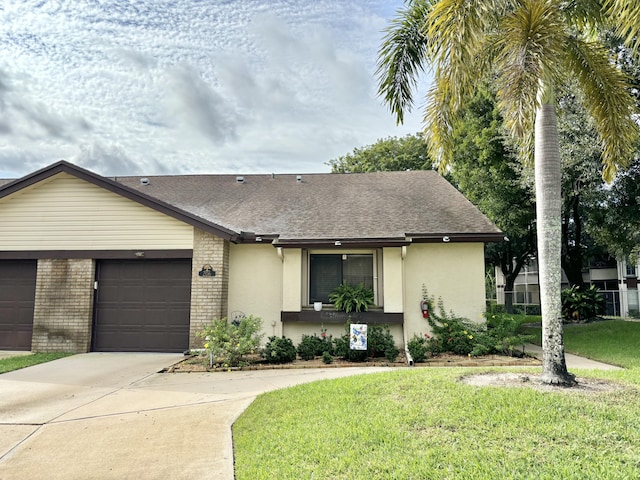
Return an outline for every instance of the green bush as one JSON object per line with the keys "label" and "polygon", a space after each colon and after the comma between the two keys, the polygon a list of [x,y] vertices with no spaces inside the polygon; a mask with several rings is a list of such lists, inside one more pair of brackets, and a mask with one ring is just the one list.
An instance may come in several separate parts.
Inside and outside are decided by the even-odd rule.
{"label": "green bush", "polygon": [[[428,319],[433,335],[427,342],[417,338],[407,344],[411,354],[410,344],[416,351],[419,358],[423,348],[428,352],[435,355],[446,352],[461,355],[468,355],[475,356],[489,354],[498,354],[513,355],[516,347],[532,340],[532,336],[519,334],[520,322],[508,314],[490,314],[487,322],[481,323],[474,323],[465,318],[456,316],[453,312],[447,313],[441,300],[438,303],[438,309],[433,308],[434,302],[423,286],[423,297],[429,304],[430,315]],[[414,356],[414,361],[418,361]]]}
{"label": "green bush", "polygon": [[297,347],[297,352],[301,359],[306,360],[311,360],[315,358],[315,356],[320,356],[324,354],[324,352],[329,352],[329,354],[333,354],[334,349],[331,335],[327,335],[323,329],[321,336],[313,335],[303,335],[302,340]]}
{"label": "green bush", "polygon": [[322,355],[322,359],[324,364],[329,364],[333,363],[333,357],[328,351],[324,351]]}
{"label": "green bush", "polygon": [[338,338],[334,339],[334,351],[335,355],[349,361],[363,361],[369,358],[375,358],[384,357],[391,362],[395,361],[399,353],[388,325],[382,325],[374,324],[368,325],[367,332],[367,351],[351,350],[349,340],[350,336],[349,325],[348,323],[345,328],[345,334]]}
{"label": "green bush", "polygon": [[438,302],[438,312],[434,307],[434,301],[425,294],[427,302],[429,303],[429,316],[427,320],[433,333],[433,337],[429,343],[429,350],[434,354],[448,352],[459,355],[467,355],[471,354],[484,327],[481,325],[472,323],[467,319],[461,317],[457,317],[453,312],[447,313],[441,300]]}
{"label": "green bush", "polygon": [[413,336],[407,343],[407,347],[412,358],[414,362],[423,362],[427,357],[430,352],[429,347],[431,336],[427,335],[419,335],[415,332]]}
{"label": "green bush", "polygon": [[603,313],[605,308],[605,300],[598,289],[592,285],[588,288],[581,288],[575,285],[562,291],[562,311],[563,317],[566,322],[578,322],[594,318]]}
{"label": "green bush", "polygon": [[495,353],[512,356],[515,354],[517,348],[534,339],[534,335],[527,335],[520,332],[522,322],[510,315],[506,314],[487,315],[486,332],[478,337],[478,343],[471,355],[482,355],[483,349],[487,353]]}
{"label": "green bush", "polygon": [[347,325],[347,331],[344,335],[333,340],[334,347],[334,351],[335,355],[348,361],[356,362],[360,362],[365,361],[368,355],[368,352],[363,350],[351,350],[350,346],[348,328],[349,330],[349,325]]}
{"label": "green bush", "polygon": [[374,293],[372,289],[365,287],[362,283],[356,287],[345,282],[336,287],[329,295],[329,300],[334,306],[335,310],[344,310],[346,313],[355,312],[367,311],[369,306],[374,303]]}
{"label": "green bush", "polygon": [[395,361],[398,354],[398,350],[395,346],[394,338],[390,332],[390,327],[386,325],[373,324],[368,326],[367,339],[367,347],[368,355],[372,358],[384,357],[391,362]]}
{"label": "green bush", "polygon": [[267,363],[276,364],[292,362],[296,360],[296,349],[291,339],[283,337],[270,336],[268,342],[260,353]]}
{"label": "green bush", "polygon": [[260,332],[262,324],[261,319],[252,315],[237,322],[228,322],[226,318],[220,319],[214,319],[212,323],[204,328],[198,335],[205,339],[204,347],[209,355],[209,366],[212,367],[217,364],[222,364],[232,367],[240,366],[243,362],[243,357],[248,354],[252,354],[257,351],[263,336]]}

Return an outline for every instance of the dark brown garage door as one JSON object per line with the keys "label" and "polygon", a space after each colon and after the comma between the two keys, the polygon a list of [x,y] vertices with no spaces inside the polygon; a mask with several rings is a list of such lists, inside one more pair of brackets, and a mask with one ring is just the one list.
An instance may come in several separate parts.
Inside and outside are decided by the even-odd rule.
{"label": "dark brown garage door", "polygon": [[182,352],[188,348],[189,336],[191,268],[191,260],[142,260],[102,261],[97,264],[97,283],[93,335],[93,351]]}
{"label": "dark brown garage door", "polygon": [[37,268],[36,260],[18,261],[0,260],[0,350],[31,350],[35,293]]}

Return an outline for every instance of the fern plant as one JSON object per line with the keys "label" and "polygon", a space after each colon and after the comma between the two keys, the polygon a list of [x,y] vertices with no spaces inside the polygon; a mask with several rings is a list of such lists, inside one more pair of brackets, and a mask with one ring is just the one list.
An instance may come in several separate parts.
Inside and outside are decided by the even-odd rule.
{"label": "fern plant", "polygon": [[346,313],[367,311],[369,306],[374,303],[374,293],[372,289],[365,287],[362,283],[356,286],[343,282],[329,294],[329,301],[334,304],[335,310],[344,310]]}

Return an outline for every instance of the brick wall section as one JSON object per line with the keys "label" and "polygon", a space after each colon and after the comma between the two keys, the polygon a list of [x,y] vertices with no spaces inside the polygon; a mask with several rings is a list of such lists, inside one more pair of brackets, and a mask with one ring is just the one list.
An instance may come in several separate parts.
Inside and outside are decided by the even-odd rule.
{"label": "brick wall section", "polygon": [[[229,242],[197,229],[194,229],[194,244],[192,268],[191,310],[190,325],[190,348],[200,348],[204,341],[197,336],[203,325],[211,323],[213,319],[226,318],[228,307],[228,290],[229,282],[228,278],[229,264]],[[210,265],[215,272],[215,276],[200,276],[199,273],[205,265]]]}
{"label": "brick wall section", "polygon": [[32,344],[32,352],[64,352],[81,353],[90,351],[93,304],[93,290],[95,265],[92,259],[40,259],[38,263]]}

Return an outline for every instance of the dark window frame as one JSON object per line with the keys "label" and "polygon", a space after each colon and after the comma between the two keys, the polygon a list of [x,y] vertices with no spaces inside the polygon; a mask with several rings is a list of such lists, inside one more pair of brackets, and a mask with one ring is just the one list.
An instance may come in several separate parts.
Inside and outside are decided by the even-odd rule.
{"label": "dark window frame", "polygon": [[[368,251],[326,252],[308,251],[306,257],[306,268],[307,286],[304,304],[311,305],[315,302],[320,302],[329,305],[328,294],[337,286],[344,281],[356,285],[362,283],[374,289],[374,296],[377,305],[379,297],[378,292],[379,288],[378,281],[378,251],[366,250]],[[349,266],[358,271],[357,263],[361,262],[363,258],[367,258],[369,270],[363,279],[362,271],[349,274]],[[318,268],[322,268],[326,271],[321,279],[316,277]],[[351,265],[347,264],[350,260],[354,261]],[[333,267],[334,272],[330,272]]]}

